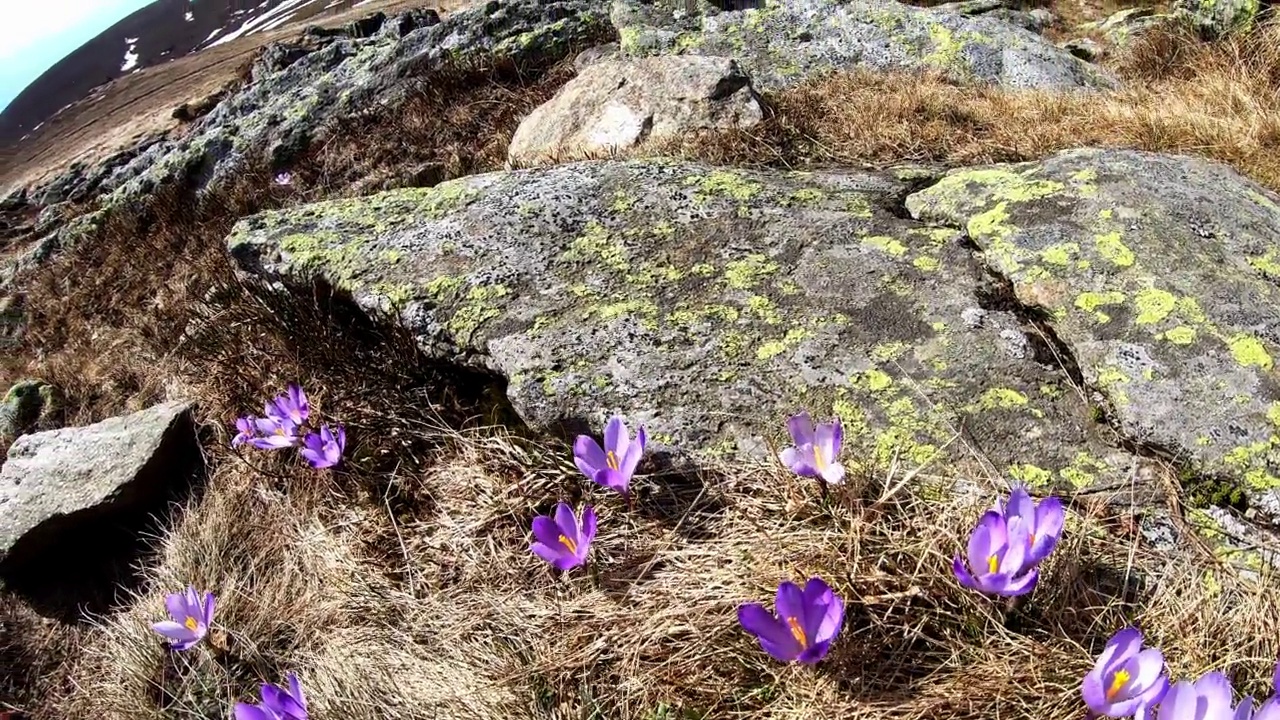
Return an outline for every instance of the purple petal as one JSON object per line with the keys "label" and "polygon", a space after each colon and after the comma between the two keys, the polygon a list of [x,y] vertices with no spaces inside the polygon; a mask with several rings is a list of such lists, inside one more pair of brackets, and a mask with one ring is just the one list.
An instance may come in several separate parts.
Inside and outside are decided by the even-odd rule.
{"label": "purple petal", "polygon": [[626,478],[630,479],[643,456],[645,446],[647,439],[645,428],[642,426],[638,428],[635,441],[628,444],[625,454],[620,457],[621,461],[619,471]]}
{"label": "purple petal", "polygon": [[807,411],[803,411],[787,419],[786,425],[796,447],[807,445],[812,445],[815,441],[815,430],[811,417]]}
{"label": "purple petal", "polygon": [[786,662],[793,661],[800,651],[798,644],[788,628],[760,604],[752,603],[743,605],[738,608],[738,620],[745,630],[758,638],[766,651],[776,659]]}
{"label": "purple petal", "polygon": [[306,700],[296,673],[291,672],[287,675],[290,694],[301,709],[305,711],[307,707]]}
{"label": "purple petal", "polygon": [[780,460],[794,472],[803,477],[815,477],[820,473],[811,465],[812,451],[812,445],[806,445],[801,447],[789,447],[782,450],[779,454]]}
{"label": "purple petal", "polygon": [[561,534],[568,538],[572,539],[576,545],[580,537],[580,529],[576,515],[571,507],[566,503],[561,502],[556,505],[554,517],[556,525],[558,526]]}
{"label": "purple petal", "polygon": [[587,548],[593,541],[597,531],[597,516],[592,506],[589,505],[584,507],[582,514],[582,527],[580,537],[580,549],[584,555]]}
{"label": "purple petal", "polygon": [[1265,702],[1257,711],[1251,720],[1280,720],[1280,698],[1274,697]]}
{"label": "purple petal", "polygon": [[615,415],[608,421],[604,433],[604,449],[606,453],[612,452],[616,460],[620,460],[624,456],[629,440],[629,434],[621,416]]}
{"label": "purple petal", "polygon": [[[996,593],[1005,597],[1012,597],[1022,595],[1031,592],[1034,588],[1038,579],[1038,569],[1033,569],[1023,575],[1015,578],[1001,578],[1000,583],[1000,588]],[[992,576],[999,578],[1000,576]]]}
{"label": "purple petal", "polygon": [[998,566],[998,572],[1011,577],[1021,575],[1026,570],[1030,569],[1026,562],[1030,543],[1025,539],[1020,540],[1016,537],[1010,539],[999,559]]}
{"label": "purple petal", "polygon": [[836,462],[830,462],[822,473],[822,477],[825,482],[833,485],[843,483],[845,475],[845,470],[841,464]]}
{"label": "purple petal", "polygon": [[1274,671],[1273,678],[1273,690],[1278,694],[1280,694],[1280,663],[1278,661]]}
{"label": "purple petal", "polygon": [[606,467],[598,471],[592,479],[596,483],[614,490],[623,494],[627,494],[629,487],[629,479],[617,471]]}
{"label": "purple petal", "polygon": [[843,440],[843,430],[842,423],[839,417],[835,417],[833,424],[832,438],[833,458],[839,455],[842,448]]}
{"label": "purple petal", "polygon": [[816,663],[825,657],[829,650],[832,643],[829,640],[812,644],[803,651],[797,659],[799,663],[810,664]]}
{"label": "purple petal", "polygon": [[556,522],[551,517],[538,516],[533,519],[532,528],[535,539],[552,548],[558,547],[564,550],[564,545],[558,540],[562,532]]}
{"label": "purple petal", "polygon": [[575,439],[574,450],[575,465],[589,478],[594,478],[599,471],[608,467],[607,460],[604,451],[592,436],[580,435]]}
{"label": "purple petal", "polygon": [[1096,666],[1108,672],[1138,654],[1141,650],[1143,636],[1137,628],[1127,627],[1116,632],[1108,641],[1103,651],[1097,659]]}
{"label": "purple petal", "polygon": [[1065,512],[1060,500],[1056,497],[1050,496],[1041,501],[1035,511],[1034,531],[1035,535],[1030,555],[1034,562],[1038,562],[1050,554],[1059,540],[1062,532],[1065,520]]}
{"label": "purple petal", "polygon": [[835,458],[834,429],[832,425],[823,423],[817,426],[815,436],[814,446],[815,452],[820,453],[823,461],[827,463],[833,462]]}
{"label": "purple petal", "polygon": [[[1230,710],[1232,698],[1232,688],[1229,680],[1223,673],[1216,671],[1207,673],[1195,682],[1195,690],[1197,694],[1208,702],[1211,712],[1220,711],[1224,708]],[[1217,716],[1211,714],[1207,716],[1212,718]]]}
{"label": "purple petal", "polygon": [[558,567],[558,563],[566,556],[567,550],[563,545],[557,542],[553,545],[548,545],[541,542],[535,542],[530,545],[530,550],[536,555],[546,561]]}
{"label": "purple petal", "polygon": [[1198,694],[1191,682],[1183,680],[1176,683],[1171,686],[1159,705],[1158,717],[1162,720],[1203,720],[1197,713]]}
{"label": "purple petal", "polygon": [[234,716],[235,720],[278,720],[271,712],[257,705],[252,705],[245,703],[237,702],[234,707]]}
{"label": "purple petal", "polygon": [[800,587],[789,581],[783,581],[778,588],[775,600],[775,608],[780,621],[785,622],[790,618],[794,618],[803,624],[805,615],[804,595]]}
{"label": "purple petal", "polygon": [[989,558],[996,553],[1005,542],[1007,536],[1004,527],[1004,518],[994,511],[988,511],[983,515],[971,536],[968,545],[968,560],[971,571],[980,575],[988,572],[989,564]]}
{"label": "purple petal", "polygon": [[1235,710],[1232,720],[1251,720],[1254,699],[1251,696],[1245,696]]}
{"label": "purple petal", "polygon": [[183,642],[191,640],[195,638],[195,634],[191,631],[182,623],[170,621],[161,621],[151,625],[152,629],[159,634],[173,641]]}
{"label": "purple petal", "polygon": [[166,608],[170,616],[175,622],[180,623],[184,622],[189,615],[185,591],[183,592],[174,593],[166,595]]}
{"label": "purple petal", "polygon": [[965,565],[961,556],[957,554],[953,560],[953,572],[962,586],[971,589],[981,591],[981,587]]}
{"label": "purple petal", "polygon": [[212,624],[212,620],[217,601],[215,595],[211,592],[206,592],[203,610],[203,620],[205,625],[207,626]]}

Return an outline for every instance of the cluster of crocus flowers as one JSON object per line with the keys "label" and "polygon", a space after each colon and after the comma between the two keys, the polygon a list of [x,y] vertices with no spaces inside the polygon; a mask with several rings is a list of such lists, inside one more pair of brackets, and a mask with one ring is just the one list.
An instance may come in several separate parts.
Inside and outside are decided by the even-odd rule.
{"label": "cluster of crocus flowers", "polygon": [[1137,720],[1280,720],[1280,663],[1276,666],[1272,680],[1274,695],[1255,710],[1252,696],[1246,696],[1238,705],[1234,704],[1231,682],[1222,672],[1209,672],[1194,680],[1184,680],[1171,684],[1165,673],[1163,654],[1156,648],[1143,648],[1143,638],[1138,630],[1130,627],[1120,630],[1109,640],[1082,683],[1081,693],[1089,712],[1088,719],[1133,717]]}
{"label": "cluster of crocus flowers", "polygon": [[314,430],[309,426],[310,408],[308,399],[299,385],[290,383],[285,394],[265,403],[263,417],[247,416],[236,420],[237,435],[232,440],[232,447],[248,444],[260,450],[275,450],[293,447],[299,448],[299,454],[314,468],[330,468],[340,463],[346,442],[345,430],[341,425],[332,430],[327,423]]}
{"label": "cluster of crocus flowers", "polygon": [[780,460],[799,476],[817,478],[828,484],[839,484],[844,481],[845,469],[837,459],[841,450],[843,435],[841,422],[838,417],[832,422],[815,424],[807,412],[800,412],[787,420],[787,427],[794,444],[778,453]]}
{"label": "cluster of crocus flowers", "polygon": [[788,580],[779,584],[775,601],[775,614],[756,602],[738,607],[739,622],[745,630],[756,637],[764,651],[779,661],[813,664],[825,657],[835,637],[841,628],[844,617],[844,603],[822,579],[814,577],[809,579],[803,589]]}
{"label": "cluster of crocus flowers", "polygon": [[[640,426],[633,441],[622,417],[615,415],[606,423],[603,448],[593,437],[581,435],[576,438],[573,449],[575,465],[590,480],[620,493],[625,497],[630,498],[630,481],[643,455],[647,440],[645,428]],[[552,516],[540,516],[533,520],[534,541],[530,546],[531,552],[563,571],[584,565],[591,545],[596,534],[597,518],[592,506],[585,506],[580,518],[567,503],[558,503]]]}
{"label": "cluster of crocus flowers", "polygon": [[968,543],[967,562],[958,554],[953,560],[953,570],[961,585],[981,592],[1006,597],[1022,596],[1034,589],[1039,575],[1038,565],[1050,554],[1060,538],[1066,514],[1057,497],[1048,497],[1036,504],[1024,486],[1013,488],[1007,504],[999,502],[982,516]]}
{"label": "cluster of crocus flowers", "polygon": [[185,651],[199,643],[208,633],[216,604],[216,598],[213,593],[205,593],[203,599],[193,586],[188,586],[185,591],[166,595],[166,608],[171,619],[156,623],[151,626],[153,630],[170,641],[171,648],[176,651]]}
{"label": "cluster of crocus flowers", "polygon": [[[216,604],[216,596],[211,592],[201,594],[190,584],[184,591],[168,594],[166,598],[166,609],[171,619],[155,623],[151,626],[154,631],[169,641],[171,650],[180,652],[190,650],[203,640],[209,633]],[[234,720],[308,720],[306,702],[296,675],[289,673],[287,689],[263,683],[261,690],[262,703],[257,705],[237,703],[234,708]]]}
{"label": "cluster of crocus flowers", "polygon": [[308,716],[306,700],[297,677],[293,672],[287,675],[288,689],[265,683],[261,687],[262,702],[258,704],[236,703],[234,709],[234,720],[307,720]]}

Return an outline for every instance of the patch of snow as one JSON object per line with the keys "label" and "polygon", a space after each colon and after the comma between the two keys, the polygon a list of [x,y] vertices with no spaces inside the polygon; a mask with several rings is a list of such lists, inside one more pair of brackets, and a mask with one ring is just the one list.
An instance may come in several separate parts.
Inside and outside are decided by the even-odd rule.
{"label": "patch of snow", "polygon": [[138,63],[139,55],[136,51],[136,45],[139,38],[125,38],[129,44],[124,56],[123,62],[120,68],[121,72],[128,72],[134,70]]}
{"label": "patch of snow", "polygon": [[285,0],[284,2],[259,16],[250,20],[236,30],[223,36],[208,46],[211,47],[225,43],[267,28],[261,26],[274,26],[283,15],[285,20],[292,16],[301,5],[308,4],[312,0]]}
{"label": "patch of snow", "polygon": [[342,4],[346,0],[332,0],[321,10],[327,10],[338,6]]}
{"label": "patch of snow", "polygon": [[352,6],[354,8],[362,6],[373,2],[373,0],[361,0]]}
{"label": "patch of snow", "polygon": [[189,10],[184,14],[184,20],[187,22],[194,22],[194,15],[193,11]]}
{"label": "patch of snow", "polygon": [[220,33],[222,32],[222,28],[215,28],[206,38],[201,44],[207,43]]}

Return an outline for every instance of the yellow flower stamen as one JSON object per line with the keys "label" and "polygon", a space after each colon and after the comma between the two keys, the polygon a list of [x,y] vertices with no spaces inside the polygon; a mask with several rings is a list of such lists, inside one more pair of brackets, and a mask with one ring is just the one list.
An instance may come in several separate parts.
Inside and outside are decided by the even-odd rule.
{"label": "yellow flower stamen", "polygon": [[570,552],[576,554],[577,550],[576,543],[571,539],[563,534],[558,537],[560,543],[564,545]]}
{"label": "yellow flower stamen", "polygon": [[185,620],[184,626],[189,630],[193,632],[197,631],[199,623],[196,618],[190,616]]}
{"label": "yellow flower stamen", "polygon": [[1111,682],[1105,693],[1108,701],[1111,701],[1130,680],[1130,675],[1129,671],[1125,669],[1120,669],[1114,674]]}
{"label": "yellow flower stamen", "polygon": [[813,447],[813,453],[816,467],[819,472],[824,472],[827,466],[827,464],[822,455],[820,448],[815,444]]}
{"label": "yellow flower stamen", "polygon": [[614,452],[611,450],[607,452],[607,464],[609,468],[614,470],[618,470],[620,466],[617,458]]}
{"label": "yellow flower stamen", "polygon": [[996,573],[998,568],[998,556],[994,554],[989,557],[988,562],[988,572],[992,574]]}
{"label": "yellow flower stamen", "polygon": [[787,622],[793,636],[800,645],[802,650],[807,648],[808,642],[803,628],[798,620],[794,617],[788,617]]}

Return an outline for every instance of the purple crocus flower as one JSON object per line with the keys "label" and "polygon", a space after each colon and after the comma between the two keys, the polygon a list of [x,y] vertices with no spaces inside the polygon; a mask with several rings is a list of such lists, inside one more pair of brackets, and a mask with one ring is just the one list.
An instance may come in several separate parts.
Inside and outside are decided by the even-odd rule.
{"label": "purple crocus flower", "polygon": [[266,412],[268,417],[286,419],[294,426],[301,426],[309,418],[309,402],[304,392],[298,384],[290,383],[287,388],[287,393],[277,397],[267,405]]}
{"label": "purple crocus flower", "polygon": [[294,446],[298,443],[297,428],[293,423],[286,418],[276,417],[256,418],[254,422],[259,436],[248,439],[249,444],[255,448],[264,450],[281,449]]}
{"label": "purple crocus flower", "polygon": [[829,484],[840,484],[844,481],[845,469],[836,459],[842,446],[842,424],[838,417],[831,423],[822,423],[815,426],[808,412],[802,412],[789,418],[786,424],[795,445],[782,450],[779,455],[780,460],[800,476],[819,478]]}
{"label": "purple crocus flower", "polygon": [[576,466],[590,479],[597,483],[615,490],[625,495],[629,495],[629,482],[643,454],[647,439],[644,426],[638,428],[636,438],[632,441],[622,418],[615,415],[607,423],[604,434],[605,443],[603,449],[591,436],[579,435],[574,443],[574,457]]}
{"label": "purple crocus flower", "polygon": [[563,502],[557,504],[553,518],[540,516],[533,519],[533,532],[535,540],[529,548],[532,552],[562,571],[571,569],[584,563],[597,530],[597,518],[592,506],[584,506],[580,523],[571,506]]}
{"label": "purple crocus flower", "polygon": [[1235,720],[1237,716],[1232,704],[1232,688],[1226,676],[1220,672],[1211,672],[1204,675],[1193,683],[1185,680],[1173,684],[1164,696],[1155,713],[1156,720]]}
{"label": "purple crocus flower", "polygon": [[841,628],[844,616],[844,603],[823,580],[815,577],[808,580],[803,590],[793,582],[785,581],[778,586],[775,604],[776,616],[759,603],[744,604],[738,608],[738,617],[742,626],[759,640],[761,646],[769,655],[782,662],[816,663],[826,655],[833,640]]}
{"label": "purple crocus flower", "polygon": [[1013,488],[1007,503],[997,502],[995,510],[1004,515],[1011,532],[1019,525],[1025,528],[1030,547],[1023,562],[1028,568],[1037,564],[1050,554],[1060,539],[1065,520],[1065,512],[1061,502],[1057,497],[1050,496],[1036,503],[1024,486],[1018,485]]}
{"label": "purple crocus flower", "polygon": [[306,701],[295,673],[288,673],[288,689],[265,683],[261,686],[262,703],[255,705],[244,703],[236,703],[234,709],[235,720],[307,720],[308,716]]}
{"label": "purple crocus flower", "polygon": [[190,586],[184,591],[167,595],[166,606],[171,620],[153,624],[151,629],[170,640],[172,649],[179,651],[185,651],[193,646],[207,635],[216,604],[216,599],[213,593],[206,593],[203,602],[194,587]]}
{"label": "purple crocus flower", "polygon": [[318,433],[308,433],[299,452],[309,463],[314,468],[326,468],[336,466],[341,460],[345,445],[345,429],[338,425],[336,433],[332,432],[326,423],[320,429]]}
{"label": "purple crocus flower", "polygon": [[1028,539],[1025,524],[1016,524],[1012,528],[1007,525],[1005,517],[995,510],[990,510],[982,516],[968,543],[968,569],[959,554],[953,560],[953,570],[958,580],[964,586],[981,592],[1010,597],[1026,594],[1033,589],[1038,578],[1038,569],[1028,566],[1025,561],[1032,543]]}
{"label": "purple crocus flower", "polygon": [[231,444],[233,448],[250,441],[259,435],[256,423],[257,419],[251,415],[236,419],[236,426],[238,433],[233,439]]}
{"label": "purple crocus flower", "polygon": [[1146,718],[1150,708],[1160,701],[1168,689],[1168,680],[1163,672],[1164,660],[1160,650],[1153,648],[1142,650],[1142,634],[1136,628],[1124,628],[1116,633],[1107,643],[1092,669],[1083,679],[1082,696],[1093,717],[1104,716],[1114,718],[1134,716],[1139,720]]}
{"label": "purple crocus flower", "polygon": [[275,174],[274,181],[277,185],[288,185],[292,183],[292,174],[286,171]]}

